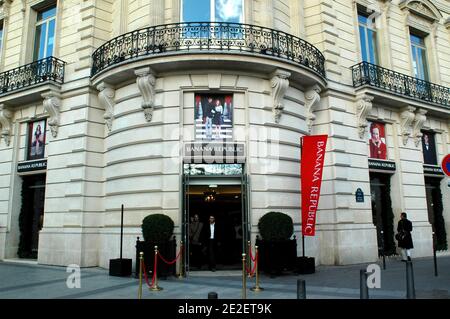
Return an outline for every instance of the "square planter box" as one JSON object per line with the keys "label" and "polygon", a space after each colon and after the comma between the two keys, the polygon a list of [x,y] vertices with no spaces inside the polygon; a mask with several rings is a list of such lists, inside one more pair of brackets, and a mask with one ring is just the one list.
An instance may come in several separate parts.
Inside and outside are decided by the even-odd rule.
{"label": "square planter box", "polygon": [[132,259],[123,259],[117,258],[119,259],[110,259],[109,268],[109,275],[111,276],[115,276],[126,277],[131,276],[132,270]]}
{"label": "square planter box", "polygon": [[313,257],[297,257],[296,262],[296,272],[299,274],[310,274],[315,273],[315,258]]}

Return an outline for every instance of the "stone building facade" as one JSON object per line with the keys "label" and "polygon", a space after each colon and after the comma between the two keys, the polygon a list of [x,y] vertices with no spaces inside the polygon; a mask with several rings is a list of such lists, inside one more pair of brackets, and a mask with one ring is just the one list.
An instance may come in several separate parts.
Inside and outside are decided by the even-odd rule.
{"label": "stone building facade", "polygon": [[[406,211],[413,223],[414,257],[432,255],[432,229],[446,229],[444,241],[450,239],[450,187],[439,166],[444,156],[450,152],[450,6],[449,0],[231,0],[227,1],[151,0],[29,0],[0,1],[1,40],[0,91],[0,259],[17,259],[21,244],[28,235],[28,256],[42,264],[108,267],[108,260],[119,255],[120,206],[125,205],[124,257],[134,258],[136,237],[141,235],[141,220],[151,213],[163,213],[174,219],[177,238],[186,238],[188,185],[237,186],[242,209],[240,217],[249,240],[258,235],[258,218],[270,211],[281,211],[292,216],[297,237],[300,229],[300,136],[315,134],[328,134],[322,190],[317,218],[317,236],[306,239],[306,254],[315,257],[318,264],[337,265],[376,261],[380,247],[392,240],[401,211]],[[203,142],[207,130],[202,106],[210,94],[225,104],[232,102],[233,111],[226,143],[243,147],[241,156],[231,157],[230,164],[239,164],[239,177],[226,178],[212,174],[204,184],[187,177],[187,163],[194,159],[185,148]],[[375,122],[386,148],[384,157],[375,159],[369,150]],[[424,135],[431,139],[435,159],[424,159]],[[45,135],[43,142],[35,135],[41,122]],[[435,218],[434,208],[440,205],[442,218]],[[357,189],[364,201],[354,200]],[[195,11],[193,4],[208,9]],[[27,227],[23,219],[30,214]],[[221,161],[215,156],[212,165]]]}

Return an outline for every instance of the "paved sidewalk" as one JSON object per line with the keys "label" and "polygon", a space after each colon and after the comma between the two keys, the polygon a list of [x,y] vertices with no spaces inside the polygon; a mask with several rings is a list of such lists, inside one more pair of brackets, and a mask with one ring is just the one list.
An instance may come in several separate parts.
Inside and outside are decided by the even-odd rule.
{"label": "paved sidewalk", "polygon": [[[81,288],[67,289],[66,281],[69,275],[64,267],[21,264],[10,262],[0,262],[0,299],[36,298],[41,299],[53,298],[126,299],[137,299],[138,285],[138,280],[133,278],[110,277],[106,269],[96,268],[81,268]],[[261,275],[260,285],[266,290],[258,293],[247,290],[247,299],[297,299],[297,279],[305,279],[307,299],[359,299],[359,270],[366,268],[367,264],[346,266],[318,266],[315,274],[303,275],[287,274],[273,278]],[[163,290],[159,292],[154,292],[145,287],[145,282],[143,289],[143,299],[206,299],[209,292],[217,292],[220,299],[240,299],[242,295],[242,278],[239,271],[220,271],[214,272],[199,271],[191,272],[188,278],[179,279],[174,277],[158,281]],[[438,258],[439,277],[434,277],[433,258],[422,258],[413,260],[415,280],[416,297],[426,299],[450,299],[450,255]],[[381,289],[370,289],[369,294],[371,299],[406,299],[406,283],[405,264],[396,259],[388,259],[386,265],[386,270],[382,269],[381,261],[377,264],[381,265]],[[247,280],[247,288],[255,286],[255,278]]]}

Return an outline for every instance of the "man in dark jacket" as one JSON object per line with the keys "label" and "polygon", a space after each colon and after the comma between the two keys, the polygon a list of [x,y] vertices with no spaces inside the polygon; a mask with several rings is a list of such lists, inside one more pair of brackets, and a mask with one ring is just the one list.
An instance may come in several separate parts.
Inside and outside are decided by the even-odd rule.
{"label": "man in dark jacket", "polygon": [[216,270],[216,260],[218,247],[221,243],[221,237],[222,233],[221,230],[215,221],[215,218],[212,214],[209,218],[209,224],[204,227],[204,239],[205,247],[207,247],[207,251],[209,266],[209,270],[214,271]]}
{"label": "man in dark jacket", "polygon": [[410,261],[411,259],[410,253],[410,249],[414,248],[411,234],[412,230],[412,222],[407,219],[407,214],[404,212],[401,213],[401,218],[398,223],[396,239],[398,240],[398,245],[401,249],[402,257],[402,261]]}

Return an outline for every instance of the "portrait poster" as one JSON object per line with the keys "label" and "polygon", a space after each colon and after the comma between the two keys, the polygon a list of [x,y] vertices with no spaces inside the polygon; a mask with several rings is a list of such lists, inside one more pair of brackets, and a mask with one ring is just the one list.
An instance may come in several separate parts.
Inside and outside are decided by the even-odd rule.
{"label": "portrait poster", "polygon": [[231,140],[233,135],[232,133],[233,125],[233,96],[229,94],[205,94],[195,94],[194,104],[195,128],[195,132],[196,140],[217,141]]}
{"label": "portrait poster", "polygon": [[387,158],[387,150],[386,141],[385,128],[385,124],[380,122],[369,122],[369,154],[370,158],[386,160]]}
{"label": "portrait poster", "polygon": [[31,160],[40,159],[44,158],[46,137],[46,120],[41,120],[37,121],[28,123],[28,139],[27,156],[27,160]]}
{"label": "portrait poster", "polygon": [[422,146],[423,152],[424,164],[434,165],[438,165],[437,158],[435,142],[435,134],[431,132],[427,132],[423,131],[422,134]]}

